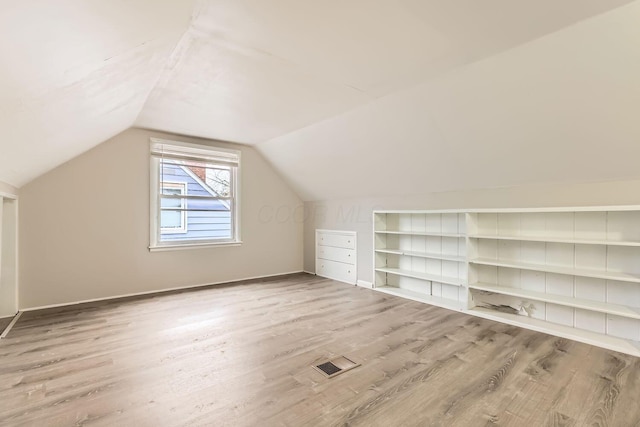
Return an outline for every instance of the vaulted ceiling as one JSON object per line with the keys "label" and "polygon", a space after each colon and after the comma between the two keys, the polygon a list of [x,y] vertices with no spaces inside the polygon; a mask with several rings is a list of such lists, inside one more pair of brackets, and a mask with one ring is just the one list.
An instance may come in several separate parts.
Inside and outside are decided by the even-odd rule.
{"label": "vaulted ceiling", "polygon": [[[404,191],[412,192],[514,184],[540,179],[534,172],[523,174],[518,159],[546,149],[556,149],[546,156],[552,166],[580,146],[580,138],[592,145],[594,133],[588,126],[563,126],[563,121],[599,118],[598,138],[612,137],[622,150],[635,136],[629,111],[601,116],[618,102],[625,108],[638,107],[637,54],[640,38],[632,23],[640,18],[637,0],[550,0],[528,1],[496,0],[330,0],[314,2],[295,0],[58,0],[4,0],[0,5],[0,113],[0,180],[19,186],[131,126],[256,145],[306,200],[399,192],[397,182],[369,177],[368,172],[395,158],[399,164],[389,174],[420,183],[429,177],[422,172],[412,179],[410,169],[430,167],[435,178],[426,186],[409,185]],[[488,170],[486,180],[470,174],[451,173],[455,166],[470,167],[477,163]],[[582,179],[613,179],[612,167],[578,176]],[[492,158],[504,156],[516,159],[500,170]],[[547,178],[562,179],[556,166]],[[609,65],[621,73],[611,76]],[[566,137],[564,149],[556,143]],[[589,160],[582,167],[593,169]]]}

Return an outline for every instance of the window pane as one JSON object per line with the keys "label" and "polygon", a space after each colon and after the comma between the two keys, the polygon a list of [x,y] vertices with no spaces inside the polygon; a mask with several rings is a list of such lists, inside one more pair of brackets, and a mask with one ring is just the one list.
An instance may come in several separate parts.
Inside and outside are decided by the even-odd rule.
{"label": "window pane", "polygon": [[206,182],[209,187],[217,194],[221,197],[231,197],[231,175],[229,169],[214,168],[216,169],[206,169]]}
{"label": "window pane", "polygon": [[[184,240],[193,240],[228,239],[232,238],[231,212],[227,210],[225,211],[189,211],[185,212],[186,230],[180,233],[161,232],[161,241]],[[175,211],[163,211],[162,214],[169,213],[175,213]]]}
{"label": "window pane", "polygon": [[[221,163],[216,163],[215,158],[216,150],[210,149],[212,155],[206,161],[204,156],[202,161],[187,157],[195,155],[190,152],[185,152],[185,158],[162,158],[160,153],[156,153],[155,161],[158,167],[157,180],[158,192],[156,202],[152,207],[152,212],[159,215],[160,228],[154,238],[159,238],[159,242],[171,242],[182,243],[197,242],[201,240],[232,240],[237,237],[237,227],[233,210],[236,206],[234,181],[239,166],[222,162],[230,155],[221,156]],[[172,155],[180,156],[180,145],[170,146]]]}
{"label": "window pane", "polygon": [[161,208],[182,208],[183,206],[183,199],[175,198],[166,198],[162,197],[161,200]]}
{"label": "window pane", "polygon": [[190,183],[189,188],[199,189],[208,193],[208,195],[222,197],[227,197],[231,196],[231,168],[223,166],[191,161],[169,160],[161,160],[162,173],[161,178],[162,183],[161,188],[161,194],[172,194],[166,191],[173,187],[165,182],[180,179]]}
{"label": "window pane", "polygon": [[161,227],[164,232],[164,229],[182,229],[182,218],[183,212],[179,211],[162,211],[160,216],[161,222]]}

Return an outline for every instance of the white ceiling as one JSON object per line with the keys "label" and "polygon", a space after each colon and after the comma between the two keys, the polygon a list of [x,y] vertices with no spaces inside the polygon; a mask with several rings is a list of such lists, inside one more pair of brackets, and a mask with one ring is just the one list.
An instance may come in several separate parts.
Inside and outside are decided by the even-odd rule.
{"label": "white ceiling", "polygon": [[311,1],[289,0],[231,0],[202,2],[188,30],[137,120],[137,126],[204,137],[251,144],[260,143],[341,113],[460,65],[505,50],[621,4],[629,0],[549,0],[527,1],[497,0],[479,2],[475,0],[336,0]]}
{"label": "white ceiling", "polygon": [[0,5],[0,110],[0,181],[19,186],[131,126],[134,122],[177,40],[187,28],[194,2],[165,0],[129,0],[125,1],[87,0],[1,0]]}
{"label": "white ceiling", "polygon": [[407,90],[398,92],[336,117],[258,145],[259,149],[285,177],[304,200],[316,200],[395,195],[415,195],[441,191],[476,189],[540,183],[603,181],[640,178],[640,24],[640,2],[636,2],[527,44],[466,66]]}
{"label": "white ceiling", "polygon": [[[480,66],[471,79],[468,69],[460,66],[504,52],[514,63],[500,59],[494,64],[518,71],[518,61],[536,69],[529,56],[518,57],[524,43],[565,28],[559,34],[572,31],[568,26],[625,4],[630,0],[550,0],[528,1],[498,0],[329,0],[318,2],[294,0],[221,0],[199,1],[169,0],[4,0],[0,5],[0,112],[0,180],[19,186],[133,125],[202,137],[255,144],[307,200],[391,190],[383,185],[337,189],[303,173],[323,167],[345,167],[336,171],[335,180],[348,177],[349,162],[360,162],[395,146],[398,139],[408,141],[403,148],[411,166],[423,148],[455,158],[458,150],[481,151],[485,140],[473,134],[487,124],[473,122],[489,114],[504,115],[496,121],[523,121],[517,112],[541,114],[538,125],[560,131],[543,120],[542,104],[534,108],[530,103],[545,102],[526,79],[552,79],[553,74],[530,72],[519,77]],[[470,176],[432,186],[434,190],[475,185],[479,182]],[[537,59],[557,59],[559,65],[572,51],[572,45],[555,52],[553,45]],[[501,101],[522,103],[501,110],[494,105],[489,87],[499,86]],[[486,181],[510,182],[509,175],[521,173],[516,167]],[[581,71],[578,61],[589,61],[589,49],[572,63],[572,71]],[[612,61],[624,61],[626,53],[614,48]],[[584,80],[561,82],[571,85],[593,83],[590,73]],[[335,156],[345,153],[350,157],[343,163],[332,163]],[[527,153],[536,142],[518,142]],[[506,90],[526,97],[521,101],[508,96]],[[385,138],[370,139],[372,128]],[[581,38],[570,41],[583,46]],[[612,116],[610,126],[619,124]],[[630,48],[623,37],[623,49]]]}

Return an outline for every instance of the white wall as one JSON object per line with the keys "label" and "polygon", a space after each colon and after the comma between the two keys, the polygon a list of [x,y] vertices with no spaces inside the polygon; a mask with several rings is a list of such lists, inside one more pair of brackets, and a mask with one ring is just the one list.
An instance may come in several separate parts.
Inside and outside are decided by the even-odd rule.
{"label": "white wall", "polygon": [[17,209],[18,203],[16,199],[18,192],[17,188],[4,182],[0,181],[0,318],[14,315],[17,310],[17,282],[17,247],[16,243],[17,235]]}
{"label": "white wall", "polygon": [[[137,129],[130,129],[20,188],[20,308],[27,308],[186,286],[219,282],[298,271],[302,270],[302,202],[253,148],[221,143],[215,145],[242,150],[241,189],[241,232],[243,242],[242,246],[149,253],[149,138],[153,136],[198,143],[196,139]],[[298,212],[298,219],[293,215],[273,215],[278,212]]]}
{"label": "white wall", "polygon": [[4,197],[0,196],[0,318],[15,315],[18,309],[17,302],[17,236],[17,227],[18,203],[15,198]]}
{"label": "white wall", "polygon": [[358,253],[358,279],[368,282],[372,282],[373,253],[372,212],[379,209],[447,209],[555,207],[613,205],[640,205],[640,180],[627,180],[595,183],[538,185],[453,192],[426,193],[422,195],[357,199],[341,199],[319,202],[305,202],[304,259],[305,271],[314,272],[315,248],[315,228],[357,231]]}

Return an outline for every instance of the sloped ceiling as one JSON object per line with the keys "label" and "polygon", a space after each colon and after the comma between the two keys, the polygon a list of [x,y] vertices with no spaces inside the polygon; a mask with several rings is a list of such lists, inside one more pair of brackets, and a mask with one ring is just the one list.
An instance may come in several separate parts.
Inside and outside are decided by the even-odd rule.
{"label": "sloped ceiling", "polygon": [[3,0],[0,4],[0,180],[19,186],[133,125],[136,118],[159,76],[168,56],[188,26],[194,2],[165,0],[55,0]]}
{"label": "sloped ceiling", "polygon": [[[206,1],[162,0],[7,0],[0,3],[0,130],[0,180],[18,186],[132,126],[257,145],[306,200],[403,192],[420,192],[483,185],[506,185],[535,178],[532,173],[522,175],[517,158],[551,144],[557,153],[548,156],[552,165],[567,159],[579,142],[572,138],[586,134],[591,145],[597,134],[610,134],[611,127],[631,138],[626,120],[631,113],[624,111],[583,127],[577,123],[613,106],[636,107],[632,84],[638,38],[633,28],[620,26],[610,15],[628,25],[626,14],[636,14],[638,1],[608,14],[603,13],[631,2],[627,0],[542,0],[533,2],[457,0],[330,0],[312,3],[298,0],[212,0]],[[479,163],[488,169],[484,178],[454,170],[453,163],[461,167]],[[428,178],[429,185],[398,188],[398,181],[408,175],[419,183]],[[387,166],[391,180],[377,183],[374,172]],[[506,169],[495,168],[502,154],[516,158]],[[607,168],[592,170],[589,179],[612,175]],[[623,67],[621,80],[610,78],[609,69]],[[537,178],[557,178],[557,172]],[[409,172],[416,167],[432,172]],[[562,124],[573,118],[572,127]],[[585,96],[577,96],[588,85]],[[605,41],[597,35],[606,31]]]}
{"label": "sloped ceiling", "polygon": [[599,181],[640,178],[640,24],[640,1],[631,4],[500,54],[463,67],[422,84],[393,94],[339,116],[258,145],[259,150],[274,163],[305,200],[316,200],[389,195],[410,195],[451,190],[475,189],[538,183]]}
{"label": "sloped ceiling", "polygon": [[629,0],[549,0],[529,1],[493,0],[479,2],[475,0],[334,0],[312,1],[288,0],[230,0],[202,2],[191,25],[138,118],[137,126],[249,144],[260,143],[341,113],[469,62],[495,54],[619,5]]}

